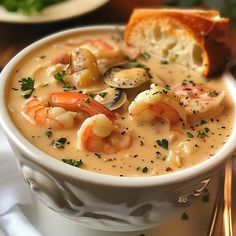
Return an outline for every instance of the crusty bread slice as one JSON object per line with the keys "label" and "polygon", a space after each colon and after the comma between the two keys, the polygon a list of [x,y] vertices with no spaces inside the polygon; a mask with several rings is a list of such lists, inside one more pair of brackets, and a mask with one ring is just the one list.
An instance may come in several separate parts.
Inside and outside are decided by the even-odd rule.
{"label": "crusty bread slice", "polygon": [[227,45],[229,36],[229,20],[225,18],[221,18],[217,11],[192,10],[162,9],[136,9],[132,14],[125,30],[125,41],[128,46],[138,49],[141,53],[146,52],[168,62],[174,62],[179,64],[204,76],[211,76],[218,72],[223,70],[230,56],[230,52]]}

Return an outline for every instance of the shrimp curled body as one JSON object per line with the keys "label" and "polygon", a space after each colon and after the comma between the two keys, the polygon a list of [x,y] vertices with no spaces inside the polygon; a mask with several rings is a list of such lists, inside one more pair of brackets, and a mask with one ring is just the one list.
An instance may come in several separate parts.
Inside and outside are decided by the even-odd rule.
{"label": "shrimp curled body", "polygon": [[150,121],[156,118],[161,118],[170,121],[171,124],[175,124],[182,120],[186,124],[186,112],[184,108],[180,104],[179,98],[170,91],[163,88],[155,84],[152,84],[150,90],[147,90],[140,93],[137,96],[128,108],[130,116],[134,119],[144,121]]}
{"label": "shrimp curled body", "polygon": [[205,118],[215,117],[221,113],[224,107],[224,99],[225,95],[224,91],[220,93],[219,93],[205,85],[198,85],[193,84],[189,85],[185,85],[179,86],[174,89],[174,93],[178,96],[184,107],[187,113],[189,123],[194,123],[200,119]]}
{"label": "shrimp curled body", "polygon": [[129,148],[132,143],[132,135],[128,132],[121,134],[119,127],[115,123],[110,120],[103,114],[99,114],[86,119],[78,131],[77,134],[78,141],[77,144],[78,149],[90,151],[90,152],[103,153],[108,155],[110,154],[114,154],[122,150]]}
{"label": "shrimp curled body", "polygon": [[21,112],[24,118],[34,125],[44,127],[48,127],[56,129],[59,128],[68,128],[73,126],[74,120],[78,112],[83,112],[91,116],[101,113],[108,117],[112,121],[116,119],[116,115],[108,109],[87,95],[75,92],[55,92],[43,97],[34,97],[26,101],[22,108]]}

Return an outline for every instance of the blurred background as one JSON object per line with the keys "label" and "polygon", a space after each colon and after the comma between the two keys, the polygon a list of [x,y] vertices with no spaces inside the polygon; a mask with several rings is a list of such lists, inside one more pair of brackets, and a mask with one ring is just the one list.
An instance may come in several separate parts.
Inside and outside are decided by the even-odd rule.
{"label": "blurred background", "polygon": [[[2,69],[11,58],[18,52],[26,46],[38,39],[52,33],[66,29],[85,25],[106,24],[125,24],[128,20],[134,8],[167,7],[190,8],[207,8],[219,10],[223,16],[229,17],[231,19],[232,49],[233,55],[236,55],[236,48],[233,43],[236,36],[236,28],[234,29],[236,25],[236,0],[128,0],[109,0],[111,1],[103,0],[104,1],[98,0],[0,0],[0,50],[1,54],[0,59],[0,69]],[[53,9],[57,9],[56,15],[59,15],[59,20],[51,20],[45,21],[46,17],[50,18],[51,11],[53,14]],[[65,8],[61,9],[56,7],[60,4],[64,4]],[[74,13],[70,15],[71,8],[68,7],[71,3]],[[35,22],[35,13],[39,20]],[[49,4],[50,6],[48,7],[50,11],[45,10]],[[81,12],[81,8],[86,9],[84,12]],[[78,9],[78,15],[74,14]]]}

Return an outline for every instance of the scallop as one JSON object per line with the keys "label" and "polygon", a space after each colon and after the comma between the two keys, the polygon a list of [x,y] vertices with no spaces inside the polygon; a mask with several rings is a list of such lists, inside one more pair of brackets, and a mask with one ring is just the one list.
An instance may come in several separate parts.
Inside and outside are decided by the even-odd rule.
{"label": "scallop", "polygon": [[98,91],[94,94],[92,95],[96,101],[97,101],[111,110],[115,110],[119,108],[126,102],[127,98],[126,94],[123,90],[109,86],[106,89]]}
{"label": "scallop", "polygon": [[125,89],[138,87],[147,82],[150,81],[151,77],[150,73],[148,71],[150,70],[146,66],[139,63],[135,63],[135,64],[131,63],[127,63],[125,64],[116,66],[109,69],[105,72],[105,83],[106,83],[111,86],[117,88],[121,88]]}

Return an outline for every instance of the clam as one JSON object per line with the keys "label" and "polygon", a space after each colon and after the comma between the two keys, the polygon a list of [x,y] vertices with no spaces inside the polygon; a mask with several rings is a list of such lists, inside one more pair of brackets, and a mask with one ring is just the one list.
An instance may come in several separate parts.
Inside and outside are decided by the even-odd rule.
{"label": "clam", "polygon": [[109,86],[103,90],[100,90],[98,91],[94,94],[90,94],[90,96],[91,96],[97,101],[111,110],[115,110],[119,108],[125,103],[127,99],[126,94],[123,90]]}
{"label": "clam", "polygon": [[106,71],[104,75],[105,75],[105,83],[106,83],[111,86],[117,88],[121,88],[125,89],[138,87],[147,82],[151,79],[151,76],[149,72],[150,69],[144,65],[136,62],[129,62],[127,63],[122,65],[118,65],[111,68]]}

